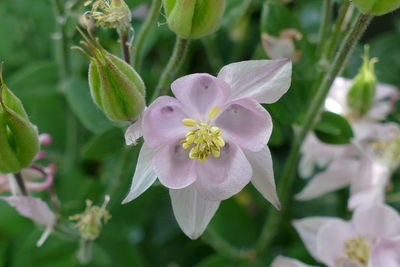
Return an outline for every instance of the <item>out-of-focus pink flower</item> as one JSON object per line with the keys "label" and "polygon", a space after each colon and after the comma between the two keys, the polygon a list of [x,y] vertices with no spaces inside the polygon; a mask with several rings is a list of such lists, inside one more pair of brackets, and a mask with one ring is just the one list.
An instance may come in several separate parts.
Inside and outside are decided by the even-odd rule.
{"label": "out-of-focus pink flower", "polygon": [[273,262],[271,265],[271,267],[312,267],[311,265],[307,265],[297,260],[281,256],[278,256]]}
{"label": "out-of-focus pink flower", "polygon": [[175,217],[185,234],[194,239],[201,235],[219,206],[220,201],[228,198],[242,190],[244,186],[251,181],[266,199],[279,208],[279,201],[276,193],[271,155],[267,145],[272,129],[272,123],[270,115],[259,103],[274,103],[289,89],[291,78],[291,62],[285,59],[281,60],[245,61],[225,66],[216,77],[206,74],[194,74],[183,77],[172,83],[172,90],[176,98],[165,96],[159,97],[145,110],[142,120],[134,124],[127,130],[126,139],[128,144],[134,143],[134,138],[143,133],[144,143],[140,153],[130,192],[124,201],[126,203],[134,199],[150,187],[157,177],[163,185],[169,188]]}
{"label": "out-of-focus pink flower", "polygon": [[[400,159],[383,152],[400,146],[387,145],[379,151],[373,148],[382,147],[381,143],[396,143],[396,138],[400,138],[400,127],[396,124],[379,122],[391,112],[395,103],[399,96],[398,90],[393,86],[379,84],[377,87],[374,105],[367,114],[361,117],[353,115],[347,104],[346,96],[351,85],[351,80],[338,77],[335,82],[325,103],[325,109],[343,116],[347,118],[351,124],[355,135],[351,143],[347,145],[333,145],[325,144],[318,140],[314,134],[310,133],[303,144],[301,150],[302,156],[299,166],[299,172],[302,177],[310,177],[316,169],[325,169],[316,174],[306,187],[296,196],[298,200],[309,200],[320,196],[326,193],[351,185],[351,197],[349,201],[349,208],[353,209],[358,206],[367,203],[383,202],[384,198],[385,188],[390,178],[391,173],[400,160]],[[378,154],[386,154],[386,158]]]}
{"label": "out-of-focus pink flower", "polygon": [[54,213],[50,209],[47,204],[38,198],[26,196],[10,196],[8,197],[0,197],[0,199],[6,201],[10,205],[16,208],[19,214],[32,220],[36,223],[42,226],[45,226],[45,230],[40,238],[37,242],[37,246],[41,246],[53,230],[56,221]]}
{"label": "out-of-focus pink flower", "polygon": [[295,42],[302,39],[302,34],[294,29],[285,29],[280,32],[279,37],[275,37],[266,33],[262,33],[262,44],[264,49],[266,53],[271,59],[275,59],[290,58],[293,62],[297,62],[301,55],[301,51],[297,50],[296,51]]}
{"label": "out-of-focus pink flower", "polygon": [[396,267],[400,266],[400,216],[395,210],[388,206],[382,205],[367,205],[355,210],[352,220],[348,222],[341,219],[329,217],[311,217],[295,221],[294,225],[305,245],[312,256],[317,260],[325,264],[329,267]]}

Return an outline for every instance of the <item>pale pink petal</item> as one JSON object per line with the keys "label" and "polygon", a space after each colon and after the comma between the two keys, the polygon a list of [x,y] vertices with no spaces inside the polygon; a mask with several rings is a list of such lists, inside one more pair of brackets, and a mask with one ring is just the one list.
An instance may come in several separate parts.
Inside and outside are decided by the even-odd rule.
{"label": "pale pink petal", "polygon": [[128,127],[125,133],[125,139],[126,145],[136,145],[138,139],[143,136],[142,124],[143,120],[143,113],[133,124]]}
{"label": "pale pink petal", "polygon": [[317,260],[319,260],[319,256],[317,250],[317,236],[319,231],[323,225],[329,222],[335,221],[337,218],[325,217],[310,217],[297,220],[293,221],[293,225],[300,236],[304,244],[311,255]]}
{"label": "pale pink petal", "polygon": [[42,145],[47,146],[51,145],[52,141],[52,136],[50,134],[46,134],[46,133],[44,134],[40,134],[39,137],[39,141]]}
{"label": "pale pink petal", "polygon": [[308,265],[301,262],[297,260],[281,256],[278,256],[272,263],[270,267],[313,267],[310,265]]}
{"label": "pale pink petal", "polygon": [[374,205],[370,206],[364,206],[357,209],[353,215],[352,223],[359,234],[362,235],[373,237],[392,238],[396,236],[400,236],[400,217],[398,213],[392,208],[388,206],[384,205]]}
{"label": "pale pink petal", "polygon": [[252,168],[253,174],[251,180],[252,183],[259,192],[270,202],[279,210],[281,206],[276,190],[272,158],[269,148],[266,146],[259,152],[254,152],[243,150]]}
{"label": "pale pink petal", "polygon": [[331,112],[339,114],[345,114],[349,112],[349,109],[347,105],[347,94],[350,87],[352,83],[352,80],[341,77],[337,77],[334,81],[333,85],[331,87],[328,95],[325,101],[325,109]]}
{"label": "pale pink petal", "polygon": [[393,86],[385,84],[378,84],[376,89],[375,102],[373,106],[369,112],[368,111],[368,116],[373,118],[380,119],[385,119],[390,113],[394,111],[395,105],[398,100],[400,96],[400,92],[399,89]]}
{"label": "pale pink petal", "polygon": [[356,166],[358,166],[358,162],[354,160],[348,159],[342,160],[337,160],[332,163],[326,170],[316,175],[312,179],[305,187],[301,192],[296,195],[296,199],[304,201],[316,198],[333,191],[344,187],[349,185],[352,177],[356,174]]}
{"label": "pale pink petal", "polygon": [[253,100],[246,98],[229,103],[216,119],[215,124],[222,130],[222,134],[224,138],[233,142],[243,148],[253,151],[260,151],[267,143],[270,137],[272,130],[272,121],[268,112],[259,104]]}
{"label": "pale pink petal", "polygon": [[230,89],[229,85],[213,76],[206,74],[194,74],[185,76],[174,81],[171,86],[173,92],[175,96],[186,108],[186,110],[190,110],[193,115],[197,119],[206,118],[211,108],[215,106],[222,106],[226,101],[230,93]]}
{"label": "pale pink petal", "polygon": [[161,148],[156,154],[152,161],[155,173],[156,173],[161,183],[165,186],[171,189],[180,189],[188,186],[193,183],[196,179],[195,166],[196,161],[189,158],[189,150],[184,150],[181,145],[179,141],[177,141]]}
{"label": "pale pink petal", "polygon": [[368,267],[399,267],[400,265],[400,243],[396,242],[398,243],[387,241],[383,241],[373,248],[371,255],[370,260]]}
{"label": "pale pink petal", "polygon": [[51,232],[54,227],[56,221],[54,213],[50,209],[47,204],[38,198],[26,196],[11,196],[9,197],[0,197],[1,199],[5,201],[10,205],[16,208],[20,215],[28,218],[32,220],[37,224],[42,225],[46,227],[45,231],[42,236],[36,244],[40,247]]}
{"label": "pale pink petal", "polygon": [[175,217],[179,225],[182,230],[188,237],[192,239],[196,239],[203,233],[219,206],[220,202],[218,201],[211,201],[203,199],[198,193],[194,185],[192,185],[182,189],[171,189],[170,194],[173,210]]}
{"label": "pale pink petal", "polygon": [[[38,192],[46,190],[52,186],[54,181],[54,173],[50,170],[43,170],[42,171],[40,167],[32,166],[29,168],[23,169],[22,172],[23,177],[25,180],[25,185],[29,192]],[[27,171],[34,172],[36,172],[37,176],[37,177],[33,178],[33,177],[26,178],[27,176],[25,175]],[[44,178],[44,182],[35,182],[31,180],[36,179],[39,178]]]}
{"label": "pale pink petal", "polygon": [[135,173],[133,177],[131,186],[130,190],[128,194],[125,198],[122,203],[125,204],[133,200],[139,196],[145,191],[154,183],[157,178],[157,176],[154,170],[152,165],[152,161],[155,155],[160,149],[156,149],[148,147],[146,143],[144,143],[140,151],[136,167]]}
{"label": "pale pink petal", "polygon": [[184,137],[188,129],[182,124],[182,120],[189,117],[185,112],[182,104],[174,98],[166,96],[163,96],[156,99],[145,111],[143,119],[143,137],[148,146],[153,148],[158,146],[163,145]]}
{"label": "pale pink petal", "polygon": [[9,192],[11,190],[9,185],[9,181],[10,177],[8,177],[12,175],[8,174],[0,174],[0,192]]}
{"label": "pale pink petal", "polygon": [[336,219],[322,225],[318,233],[317,238],[317,251],[318,259],[329,266],[337,266],[334,264],[338,259],[342,259],[346,257],[344,250],[345,241],[357,237],[350,223],[344,221],[342,220]]}
{"label": "pale pink petal", "polygon": [[244,186],[248,184],[252,175],[252,168],[243,152],[239,147],[232,143],[227,143],[221,150],[221,154],[219,158],[215,158],[211,156],[203,163],[197,162],[196,166],[197,170],[198,178],[195,185],[200,195],[204,198],[211,201],[220,201],[228,198],[242,190]]}
{"label": "pale pink petal", "polygon": [[261,103],[275,103],[282,95],[286,93],[289,88],[291,83],[292,65],[291,61],[288,59],[281,59],[277,60],[256,60],[244,61],[227,65],[222,68],[217,77],[227,82],[231,86],[232,90],[231,100],[234,100],[242,98],[252,98]]}

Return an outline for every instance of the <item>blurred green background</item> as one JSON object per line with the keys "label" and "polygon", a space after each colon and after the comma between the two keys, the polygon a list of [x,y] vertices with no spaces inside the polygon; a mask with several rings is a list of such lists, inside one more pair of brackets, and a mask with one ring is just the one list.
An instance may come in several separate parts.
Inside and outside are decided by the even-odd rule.
{"label": "blurred green background", "polygon": [[[123,130],[119,125],[112,125],[92,103],[86,78],[88,62],[79,52],[67,49],[71,70],[66,76],[58,66],[63,59],[57,56],[61,43],[56,21],[65,18],[55,17],[51,0],[0,0],[0,61],[4,61],[4,76],[8,85],[24,103],[33,123],[37,125],[42,133],[52,134],[54,143],[46,149],[47,157],[43,163],[55,162],[59,169],[56,178],[56,189],[61,202],[61,213],[65,220],[70,216],[83,211],[87,198],[100,205],[106,193],[112,198],[109,208],[112,218],[94,244],[92,266],[194,266],[203,267],[226,266],[268,266],[274,256],[281,254],[297,258],[309,263],[314,263],[290,224],[293,219],[312,215],[349,216],[346,210],[347,189],[310,202],[292,202],[280,233],[268,255],[258,255],[257,259],[239,260],[224,252],[215,251],[213,245],[227,242],[237,249],[252,249],[261,230],[269,203],[250,186],[237,196],[223,202],[209,226],[209,232],[197,241],[191,241],[182,233],[174,219],[167,190],[157,184],[136,200],[126,205],[120,204],[130,186],[139,147],[129,148],[124,147]],[[219,68],[228,63],[255,58],[267,58],[261,47],[260,36],[262,31],[276,36],[284,28],[296,28],[305,37],[295,45],[302,51],[301,60],[294,65],[293,82],[290,91],[277,103],[266,107],[274,117],[274,132],[270,144],[273,153],[275,174],[278,178],[287,155],[292,135],[292,125],[300,121],[313,94],[312,89],[318,59],[314,56],[321,14],[321,0],[297,0],[285,6],[276,1],[247,0],[229,0],[220,31],[206,39],[194,41],[181,73],[207,72],[215,75]],[[41,232],[30,220],[20,217],[12,207],[0,202],[0,266],[15,267],[37,267],[80,266],[76,258],[79,240],[56,231],[40,249],[34,246]],[[370,43],[372,56],[380,58],[376,70],[379,81],[400,86],[400,13],[396,12],[375,19],[363,38],[361,43]],[[165,19],[161,13],[157,25],[153,26],[145,48],[144,63],[140,72],[147,86],[150,95],[171,52],[175,38],[165,23]],[[68,46],[78,45],[80,38],[75,29],[84,11],[82,1],[67,1],[66,33],[72,39]],[[99,29],[95,33],[105,47],[119,55],[116,32]],[[361,64],[362,45],[354,53],[345,74],[352,78]],[[133,9],[151,1],[129,0],[128,5]],[[137,32],[142,24],[142,18],[134,18],[133,26]],[[299,191],[305,182],[298,179],[295,192]],[[390,119],[399,122],[400,115],[398,110]],[[36,195],[48,200],[50,196],[45,192]],[[393,188],[399,189],[398,174]]]}

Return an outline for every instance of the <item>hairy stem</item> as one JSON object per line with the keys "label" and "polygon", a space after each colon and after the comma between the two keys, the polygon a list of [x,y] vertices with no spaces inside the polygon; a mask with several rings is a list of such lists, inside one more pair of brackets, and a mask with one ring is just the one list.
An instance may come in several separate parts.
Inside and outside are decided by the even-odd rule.
{"label": "hairy stem", "polygon": [[143,56],[143,50],[144,44],[147,38],[151,28],[156,22],[157,19],[161,8],[162,2],[162,0],[153,0],[152,3],[151,8],[148,15],[141,28],[136,38],[135,39],[136,41],[134,46],[133,61],[133,67],[138,71],[140,70],[142,62]]}
{"label": "hairy stem", "polygon": [[126,63],[130,64],[131,63],[130,48],[130,39],[128,31],[120,34],[121,48],[122,54],[124,59]]}
{"label": "hairy stem", "polygon": [[168,92],[170,83],[175,77],[179,71],[181,67],[188,49],[190,43],[190,39],[184,39],[177,36],[173,52],[163,72],[155,89],[152,97],[151,102],[156,98],[161,95],[166,95]]}
{"label": "hairy stem", "polygon": [[359,40],[372,20],[373,16],[368,14],[360,14],[357,19],[352,28],[342,43],[340,48],[329,70],[319,86],[311,106],[307,112],[302,127],[294,139],[282,176],[279,181],[279,194],[282,204],[282,211],[278,212],[270,208],[266,222],[259,240],[257,248],[259,253],[265,252],[269,247],[279,228],[286,209],[290,200],[293,184],[295,180],[295,175],[297,164],[300,154],[300,148],[305,138],[313,126],[320,113],[323,103],[336,76],[340,74],[347,62],[355,45]]}

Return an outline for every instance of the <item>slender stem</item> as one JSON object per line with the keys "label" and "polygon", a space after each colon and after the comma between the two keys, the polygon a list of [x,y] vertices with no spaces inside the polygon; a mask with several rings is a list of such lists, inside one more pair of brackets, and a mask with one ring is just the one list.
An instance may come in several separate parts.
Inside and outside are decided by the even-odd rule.
{"label": "slender stem", "polygon": [[292,147],[281,178],[279,181],[279,193],[283,208],[281,212],[277,212],[271,208],[268,214],[267,220],[263,228],[257,247],[259,253],[265,252],[269,248],[279,226],[285,211],[289,203],[293,185],[295,178],[295,172],[300,153],[300,149],[303,142],[308,133],[312,128],[320,113],[323,103],[336,76],[340,74],[347,62],[355,45],[361,37],[374,16],[367,14],[360,14],[357,19],[357,20],[343,42],[328,72],[325,76],[317,91],[310,108],[306,114],[302,127],[294,139]]}
{"label": "slender stem", "polygon": [[231,259],[243,260],[244,259],[250,259],[255,258],[256,254],[254,250],[239,249],[239,248],[234,247],[227,242],[227,241],[220,237],[216,231],[210,227],[208,227],[207,231],[203,234],[202,239],[213,248],[222,255],[223,255]]}
{"label": "slender stem", "polygon": [[123,57],[126,63],[130,64],[131,60],[130,51],[131,44],[130,46],[129,33],[127,32],[125,32],[120,34],[121,48],[121,52],[122,50]]}
{"label": "slender stem", "polygon": [[136,38],[135,37],[136,41],[134,46],[135,50],[133,56],[133,68],[134,66],[138,72],[140,70],[143,56],[143,51],[144,44],[147,38],[151,28],[155,23],[158,17],[160,9],[162,4],[162,0],[153,0],[150,11],[139,32]]}
{"label": "slender stem", "polygon": [[344,0],[344,2],[341,6],[334,28],[333,32],[332,37],[327,48],[325,57],[329,60],[333,55],[337,47],[337,45],[339,38],[343,32],[343,23],[350,6],[350,2],[348,0]]}
{"label": "slender stem", "polygon": [[151,99],[151,102],[160,95],[164,95],[168,93],[169,89],[169,84],[173,78],[175,78],[181,67],[188,49],[190,43],[190,39],[183,39],[177,36],[173,52],[161,76]]}
{"label": "slender stem", "polygon": [[19,172],[14,174],[14,177],[17,183],[19,190],[23,196],[28,196],[28,194],[23,178],[21,173]]}
{"label": "slender stem", "polygon": [[323,50],[325,43],[326,40],[328,36],[330,25],[331,19],[332,21],[333,7],[333,1],[331,0],[325,0],[323,4],[323,17],[319,32],[319,38],[317,46],[317,54],[320,55]]}

